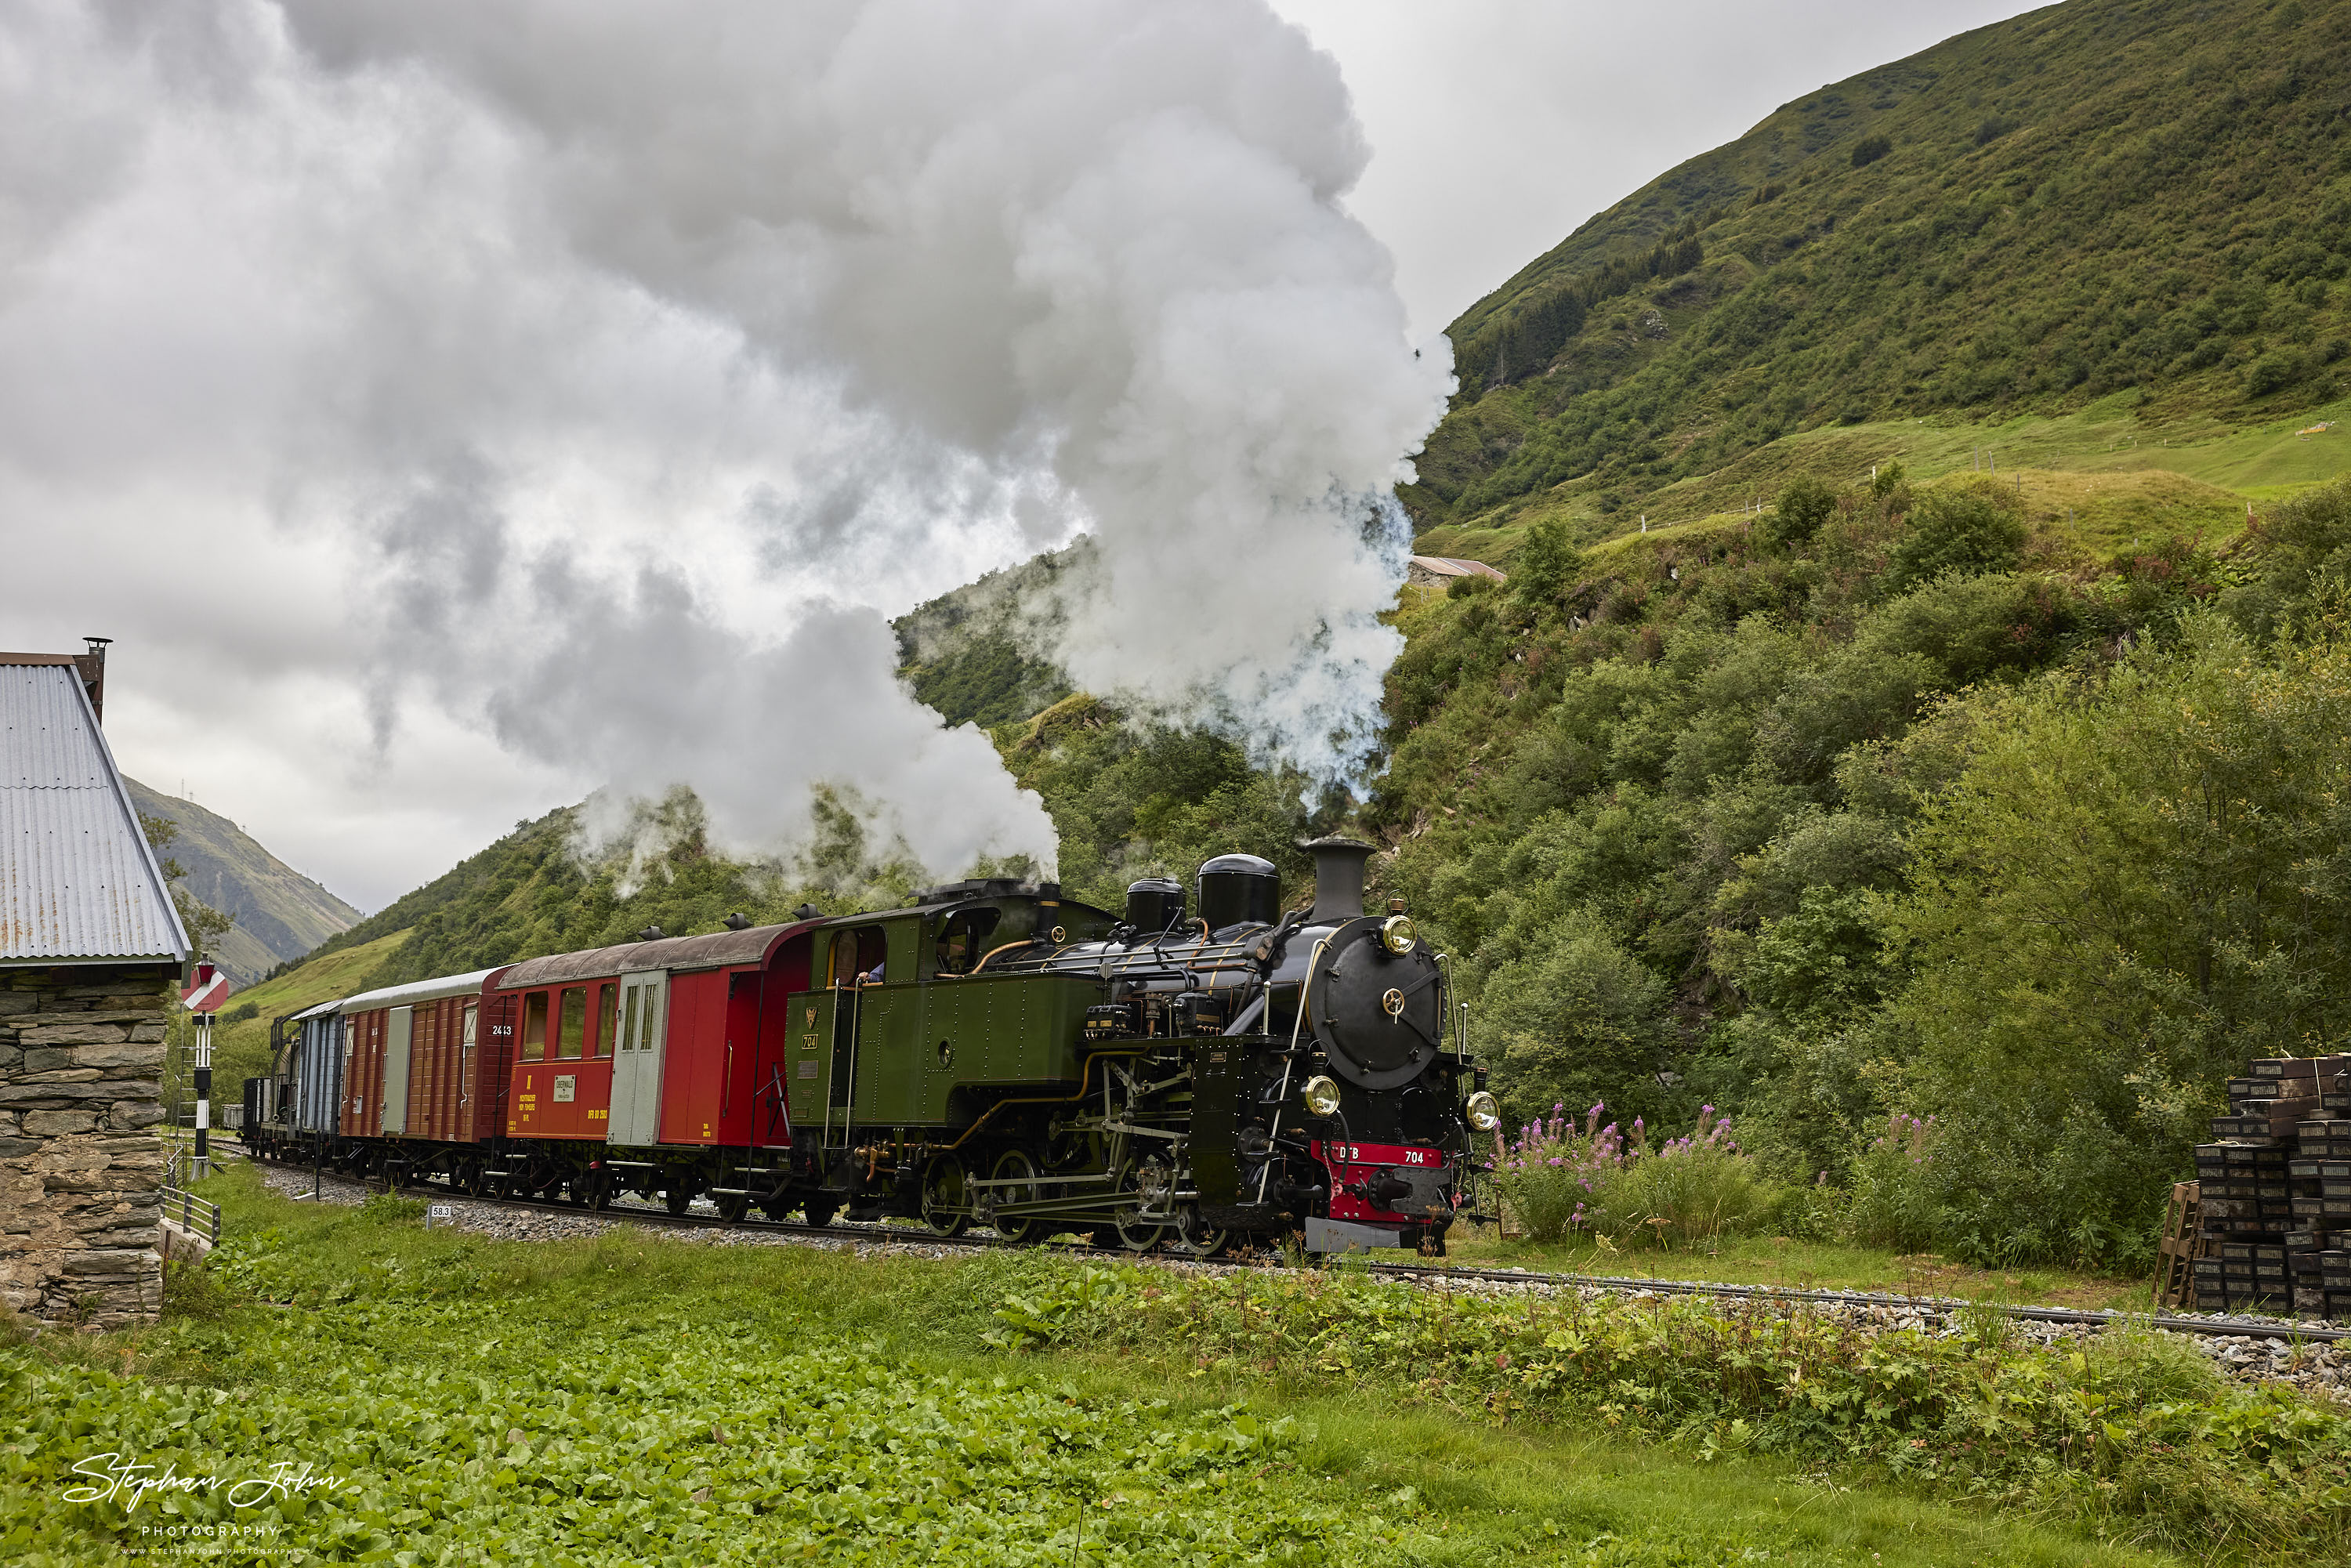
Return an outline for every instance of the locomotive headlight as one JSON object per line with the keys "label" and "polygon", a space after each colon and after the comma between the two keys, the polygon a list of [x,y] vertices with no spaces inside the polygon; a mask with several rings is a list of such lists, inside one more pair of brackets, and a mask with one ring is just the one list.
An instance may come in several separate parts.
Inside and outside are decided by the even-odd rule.
{"label": "locomotive headlight", "polygon": [[1335,1081],[1326,1075],[1318,1075],[1307,1081],[1302,1089],[1303,1099],[1310,1113],[1318,1117],[1327,1117],[1335,1113],[1341,1105],[1341,1091]]}
{"label": "locomotive headlight", "polygon": [[1497,1098],[1489,1092],[1480,1091],[1472,1094],[1465,1103],[1465,1112],[1468,1119],[1473,1127],[1481,1132],[1491,1132],[1500,1124],[1500,1113]]}
{"label": "locomotive headlight", "polygon": [[1381,928],[1381,941],[1391,954],[1400,956],[1409,954],[1417,946],[1416,930],[1409,917],[1397,914],[1386,919]]}

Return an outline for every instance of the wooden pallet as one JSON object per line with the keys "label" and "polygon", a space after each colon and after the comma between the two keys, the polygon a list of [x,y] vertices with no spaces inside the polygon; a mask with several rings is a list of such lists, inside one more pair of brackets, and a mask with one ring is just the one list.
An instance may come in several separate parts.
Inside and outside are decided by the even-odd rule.
{"label": "wooden pallet", "polygon": [[2204,1238],[2201,1233],[2199,1183],[2191,1181],[2173,1185],[2161,1239],[2158,1244],[2158,1264],[2154,1285],[2154,1305],[2192,1309],[2197,1305],[2193,1260],[2205,1255]]}

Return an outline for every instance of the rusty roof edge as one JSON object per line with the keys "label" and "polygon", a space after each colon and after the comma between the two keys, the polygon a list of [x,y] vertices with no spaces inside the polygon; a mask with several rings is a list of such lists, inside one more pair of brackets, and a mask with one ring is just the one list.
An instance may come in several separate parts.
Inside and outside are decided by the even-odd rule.
{"label": "rusty roof edge", "polygon": [[589,979],[643,970],[690,970],[767,963],[782,942],[825,923],[822,919],[628,943],[539,956],[517,962],[497,979],[496,990],[516,990],[572,979]]}

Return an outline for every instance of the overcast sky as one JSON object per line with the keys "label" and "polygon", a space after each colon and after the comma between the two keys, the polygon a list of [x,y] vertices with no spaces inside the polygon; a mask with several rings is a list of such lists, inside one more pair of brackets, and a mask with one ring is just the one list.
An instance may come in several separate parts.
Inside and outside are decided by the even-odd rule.
{"label": "overcast sky", "polygon": [[[868,64],[881,94],[779,127],[763,106],[793,91],[679,53],[674,138],[637,51],[536,47],[520,64],[474,35],[465,5],[298,5],[299,47],[273,36],[262,0],[219,0],[235,26],[163,28],[127,44],[62,0],[34,0],[0,25],[0,646],[58,651],[112,635],[108,735],[128,772],[231,817],[287,861],[367,910],[434,876],[508,828],[623,773],[639,788],[724,713],[769,707],[689,766],[705,784],[740,750],[745,801],[796,768],[846,772],[915,810],[943,789],[998,848],[1029,848],[1033,817],[956,737],[929,731],[874,686],[875,617],[1059,539],[1083,515],[1141,517],[1238,465],[1262,489],[1376,482],[1388,448],[1430,418],[1428,367],[1384,346],[1419,341],[1594,212],[1813,89],[2025,7],[1998,4],[1765,0],[1656,8],[1494,0],[1274,0],[1336,59],[1371,152],[1364,170],[1327,76],[1232,5],[1123,14],[1178,42],[1105,38],[1061,53],[1109,86],[1082,101],[1046,78],[1034,41],[1003,56],[1008,87],[943,99],[975,41],[928,36],[930,78],[892,55]],[[937,220],[934,185],[889,186],[894,115],[951,122],[971,116],[956,194],[998,190],[1034,233],[1002,276],[1052,291],[1054,315],[1017,342],[967,330],[946,382],[893,337],[910,298],[936,306],[925,347],[990,311],[985,284],[954,265],[967,214]],[[1259,716],[1261,740],[1345,725],[1384,656],[1375,626],[1353,633],[1379,571],[1336,557],[1303,502],[1229,547],[1340,584],[1317,667],[1285,670],[1280,643],[1241,652],[1254,692],[1312,698]],[[852,197],[914,235],[905,252],[938,270],[862,284],[860,253],[746,241],[724,229],[762,204],[758,152],[726,167],[739,141],[786,170],[830,158],[849,196],[798,190],[772,204],[805,229]],[[1209,105],[1196,153],[1178,138],[1040,177],[1117,139],[1123,102],[1151,96]],[[1250,281],[1255,314],[1218,314],[1186,277],[1142,277],[1114,240],[1155,224],[1204,238],[1152,251],[1186,272]],[[1127,421],[1032,463],[1036,430],[1084,418],[1093,359],[1117,361]],[[858,746],[811,761],[776,735],[881,709]],[[1113,318],[1141,298],[1216,350],[1146,338]],[[671,694],[695,716],[678,735],[639,734],[625,709]],[[763,308],[761,293],[873,313],[870,329]],[[1133,582],[1191,569],[1159,538],[1121,559]],[[634,178],[662,183],[666,227],[639,221]],[[1278,335],[1286,386],[1240,377]],[[1080,657],[1113,658],[1114,632],[1076,626]],[[1395,256],[1396,312],[1378,263],[1347,214]],[[1132,212],[1101,200],[1123,179],[1152,182]],[[969,515],[952,529],[920,522],[947,495]],[[1207,650],[1165,645],[1195,690]],[[955,383],[1018,371],[1017,397]],[[816,640],[862,659],[810,663]],[[925,13],[882,0],[841,15]],[[500,596],[527,577],[530,616]],[[728,685],[747,648],[769,663]],[[802,348],[831,370],[796,375]]]}

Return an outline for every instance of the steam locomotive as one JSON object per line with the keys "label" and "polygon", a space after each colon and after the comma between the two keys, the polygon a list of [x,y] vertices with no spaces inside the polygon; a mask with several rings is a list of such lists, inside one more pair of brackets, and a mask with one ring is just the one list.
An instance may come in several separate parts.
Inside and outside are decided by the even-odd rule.
{"label": "steam locomotive", "polygon": [[705,1197],[725,1217],[916,1218],[944,1235],[980,1224],[1016,1242],[1075,1232],[1103,1245],[1202,1255],[1290,1239],[1311,1253],[1400,1246],[1437,1254],[1476,1191],[1476,1143],[1499,1122],[1481,1070],[1452,1040],[1445,967],[1399,904],[1364,912],[1364,843],[1318,840],[1313,904],[1284,914],[1275,866],[1253,855],[1222,855],[1200,866],[1192,891],[1164,878],[1134,883],[1123,916],[1062,896],[1056,884],[975,879],[925,891],[905,908],[757,927],[738,917],[719,934],[643,940],[361,994],[277,1020],[281,1049],[271,1077],[246,1082],[246,1139],[262,1156],[396,1180],[441,1180],[467,1194],[562,1196],[593,1209],[632,1193],[681,1212]]}

